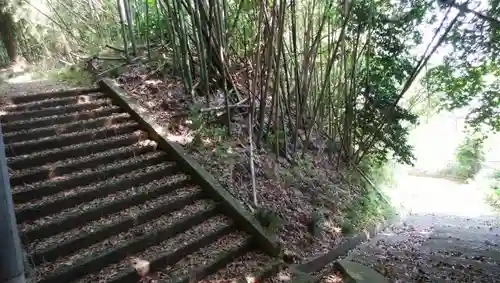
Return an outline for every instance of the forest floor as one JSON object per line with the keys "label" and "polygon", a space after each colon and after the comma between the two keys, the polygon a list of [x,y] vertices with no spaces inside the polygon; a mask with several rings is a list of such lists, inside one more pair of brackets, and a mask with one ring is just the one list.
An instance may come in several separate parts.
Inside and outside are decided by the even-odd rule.
{"label": "forest floor", "polygon": [[[392,210],[378,197],[374,197],[374,192],[367,194],[367,188],[360,185],[360,180],[355,178],[351,179],[352,175],[326,156],[322,149],[323,145],[317,142],[317,150],[306,151],[306,155],[294,164],[285,158],[276,158],[271,145],[265,142],[260,150],[254,150],[255,178],[258,203],[258,208],[253,202],[252,179],[250,164],[247,119],[248,115],[240,114],[232,117],[231,136],[227,135],[227,128],[223,127],[227,119],[223,111],[213,109],[223,109],[224,103],[223,97],[212,96],[209,105],[204,104],[206,98],[198,97],[199,103],[203,103],[201,110],[202,115],[194,113],[189,109],[193,99],[186,95],[180,80],[167,77],[160,79],[148,79],[148,71],[137,68],[130,68],[116,79],[121,87],[140,101],[155,117],[158,123],[168,129],[170,140],[181,143],[204,168],[212,174],[249,212],[254,213],[259,208],[269,209],[280,217],[276,221],[276,232],[286,251],[296,263],[307,261],[337,247],[347,235],[383,219]],[[309,228],[316,212],[320,214],[320,235],[312,236]],[[197,133],[199,142],[194,138]]]}
{"label": "forest floor", "polygon": [[[307,151],[304,157],[294,164],[283,158],[276,158],[268,144],[264,144],[261,150],[255,150],[254,158],[256,187],[259,207],[271,210],[278,215],[276,232],[286,251],[296,263],[307,261],[337,247],[346,236],[371,224],[382,220],[391,210],[380,198],[364,186],[340,165],[326,157],[321,148],[313,151]],[[191,97],[185,96],[181,82],[175,79],[152,79],[147,77],[148,71],[136,67],[128,69],[119,76],[117,80],[121,86],[134,96],[155,116],[157,122],[169,129],[169,139],[180,143],[247,209],[253,214],[257,209],[253,203],[252,184],[249,162],[247,128],[244,114],[233,118],[231,138],[227,136],[219,118],[213,123],[215,111],[207,111],[203,117],[193,116],[189,109]],[[58,72],[57,78],[70,82],[62,83],[47,75],[41,77],[39,72],[19,73],[2,78],[0,93],[23,94],[56,90],[70,86],[75,82],[88,85],[89,79],[77,71]],[[317,212],[321,217],[319,222],[320,234],[313,237],[309,228]],[[224,104],[221,97],[212,97],[211,106],[204,106],[203,111]],[[192,143],[195,133],[199,133],[202,143]],[[198,120],[203,126],[193,130],[192,124]]]}

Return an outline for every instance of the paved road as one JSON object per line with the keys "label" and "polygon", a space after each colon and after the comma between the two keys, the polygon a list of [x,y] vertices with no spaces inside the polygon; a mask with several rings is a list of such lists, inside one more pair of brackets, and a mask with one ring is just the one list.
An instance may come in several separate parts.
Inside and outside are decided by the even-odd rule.
{"label": "paved road", "polygon": [[347,259],[367,265],[381,272],[393,282],[403,283],[416,282],[500,282],[500,220],[484,202],[482,194],[476,189],[469,185],[463,185],[440,179],[412,176],[408,176],[400,181],[400,185],[405,185],[406,190],[399,191],[399,199],[405,206],[407,214],[404,222],[390,229],[352,251]]}

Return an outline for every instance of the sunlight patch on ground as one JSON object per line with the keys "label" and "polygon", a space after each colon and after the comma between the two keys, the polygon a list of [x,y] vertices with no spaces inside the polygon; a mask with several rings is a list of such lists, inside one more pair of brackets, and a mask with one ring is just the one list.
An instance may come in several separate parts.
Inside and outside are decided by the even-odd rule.
{"label": "sunlight patch on ground", "polygon": [[485,201],[485,192],[472,184],[462,184],[439,178],[422,177],[400,174],[396,180],[398,187],[396,195],[392,196],[400,202],[408,212],[423,214],[434,213],[457,216],[472,217],[477,217],[495,214],[490,207]]}
{"label": "sunlight patch on ground", "polygon": [[[462,141],[465,136],[464,129],[464,118],[470,109],[461,109],[453,112],[442,112],[419,125],[410,135],[410,142],[414,147],[414,153],[416,157],[415,167],[397,166],[395,173],[395,188],[387,192],[393,203],[398,204],[402,207],[400,212],[404,214],[411,213],[428,214],[432,213],[468,217],[475,217],[496,214],[486,202],[486,191],[477,180],[470,180],[465,183],[458,183],[449,178],[430,177],[424,175],[415,176],[412,171],[420,170],[429,173],[437,173],[455,160],[455,152],[457,147]],[[486,164],[494,164],[496,160],[500,160],[499,135],[489,137],[485,145]]]}
{"label": "sunlight patch on ground", "polygon": [[187,144],[192,142],[193,138],[191,135],[181,135],[169,134],[165,137],[168,141],[182,144]]}
{"label": "sunlight patch on ground", "polygon": [[46,78],[41,77],[40,75],[35,72],[31,72],[28,70],[13,73],[12,70],[4,69],[0,71],[0,95],[14,95],[14,96],[59,90],[65,86],[60,83],[54,81]]}
{"label": "sunlight patch on ground", "polygon": [[11,78],[6,79],[5,82],[9,84],[17,84],[33,82],[39,82],[48,81],[47,79],[41,78],[37,78],[31,73],[25,73],[18,75],[14,76]]}

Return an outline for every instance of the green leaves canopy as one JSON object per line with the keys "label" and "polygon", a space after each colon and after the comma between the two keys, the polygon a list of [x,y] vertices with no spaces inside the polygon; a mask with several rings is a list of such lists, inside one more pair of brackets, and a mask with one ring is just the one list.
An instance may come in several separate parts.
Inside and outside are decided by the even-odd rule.
{"label": "green leaves canopy", "polygon": [[[453,52],[445,57],[444,63],[429,70],[425,79],[428,90],[435,95],[439,95],[443,108],[450,110],[466,107],[471,109],[467,118],[470,126],[475,129],[479,129],[485,126],[495,131],[500,131],[500,64],[499,60],[500,46],[500,24],[483,20],[468,14],[452,31],[451,35],[447,39],[447,43],[453,47]],[[490,17],[500,19],[499,0],[489,0],[487,9],[480,12]]]}

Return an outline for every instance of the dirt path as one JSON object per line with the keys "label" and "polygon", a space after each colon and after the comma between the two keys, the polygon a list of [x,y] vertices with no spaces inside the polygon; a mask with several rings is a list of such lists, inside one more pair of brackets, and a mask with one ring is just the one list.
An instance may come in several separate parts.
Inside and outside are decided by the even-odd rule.
{"label": "dirt path", "polygon": [[45,79],[38,79],[34,74],[30,72],[20,73],[13,76],[9,78],[4,69],[0,73],[0,96],[23,95],[34,94],[34,93],[54,91],[64,89],[70,88],[70,86],[57,82],[52,81]]}
{"label": "dirt path", "polygon": [[471,185],[465,184],[458,184],[448,180],[407,175],[398,181],[400,187],[399,200],[403,203],[407,213],[403,223],[379,235],[367,243],[363,244],[349,254],[348,259],[367,265],[377,270],[394,282],[496,282],[500,282],[500,223],[498,216],[484,203],[483,194]]}

